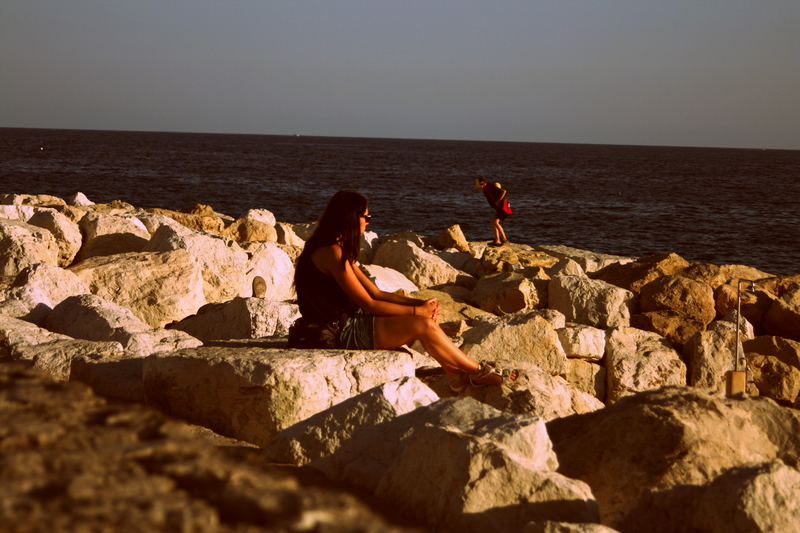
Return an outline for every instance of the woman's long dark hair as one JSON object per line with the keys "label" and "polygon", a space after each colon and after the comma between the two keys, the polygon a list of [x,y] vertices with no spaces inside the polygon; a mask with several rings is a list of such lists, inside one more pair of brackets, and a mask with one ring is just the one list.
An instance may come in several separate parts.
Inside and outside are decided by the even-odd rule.
{"label": "woman's long dark hair", "polygon": [[[311,261],[311,255],[320,247],[339,243],[342,249],[342,262],[356,262],[360,253],[361,236],[360,227],[360,217],[365,214],[368,205],[365,196],[353,191],[345,190],[336,193],[328,203],[311,237],[306,241],[303,251],[298,259],[298,272],[300,265]],[[297,286],[297,270],[294,281]]]}

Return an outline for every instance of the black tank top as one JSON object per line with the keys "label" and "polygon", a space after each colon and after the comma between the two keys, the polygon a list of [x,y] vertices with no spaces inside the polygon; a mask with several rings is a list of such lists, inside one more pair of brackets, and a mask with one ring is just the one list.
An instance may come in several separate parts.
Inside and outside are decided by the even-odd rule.
{"label": "black tank top", "polygon": [[320,322],[331,323],[339,321],[342,312],[352,316],[359,308],[346,294],[332,276],[319,270],[312,260],[311,253],[298,261],[296,276],[296,288],[299,309],[303,318],[311,322]]}

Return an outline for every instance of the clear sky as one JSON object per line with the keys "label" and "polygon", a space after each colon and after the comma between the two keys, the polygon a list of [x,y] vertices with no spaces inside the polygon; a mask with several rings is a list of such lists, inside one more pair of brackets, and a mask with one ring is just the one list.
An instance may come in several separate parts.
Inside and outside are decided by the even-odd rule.
{"label": "clear sky", "polygon": [[549,0],[545,1],[393,0],[250,0],[0,0],[0,127],[104,129],[545,142],[800,149],[800,0]]}

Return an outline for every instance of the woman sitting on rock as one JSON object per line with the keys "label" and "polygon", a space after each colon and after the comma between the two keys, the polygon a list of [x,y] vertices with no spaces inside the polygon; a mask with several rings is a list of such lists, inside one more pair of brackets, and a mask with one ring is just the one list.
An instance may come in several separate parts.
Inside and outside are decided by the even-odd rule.
{"label": "woman sitting on rock", "polygon": [[492,364],[478,363],[467,356],[450,340],[437,323],[442,308],[435,298],[424,301],[380,290],[362,271],[357,265],[362,236],[371,218],[366,198],[360,194],[352,191],[340,191],[333,196],[298,259],[295,275],[295,285],[301,317],[298,323],[309,327],[322,326],[334,333],[334,347],[348,349],[392,349],[419,339],[427,352],[442,365],[454,392],[465,390],[469,384],[478,387],[501,384],[516,380],[519,374],[516,370],[498,369]]}

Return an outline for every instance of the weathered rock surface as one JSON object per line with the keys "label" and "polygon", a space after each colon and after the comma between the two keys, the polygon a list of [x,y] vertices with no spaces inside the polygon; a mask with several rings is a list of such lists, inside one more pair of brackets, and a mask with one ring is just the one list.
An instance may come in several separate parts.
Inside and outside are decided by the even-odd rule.
{"label": "weathered rock surface", "polygon": [[377,265],[361,265],[361,268],[370,280],[380,289],[387,292],[396,292],[401,290],[410,293],[419,290],[417,286],[401,273],[394,269]]}
{"label": "weathered rock surface", "polygon": [[374,264],[397,270],[417,286],[422,288],[455,283],[463,274],[438,257],[425,251],[412,242],[401,240],[386,240],[378,247],[373,260]]}
{"label": "weathered rock surface", "polygon": [[414,376],[415,369],[409,354],[395,351],[291,350],[248,348],[203,347],[149,356],[144,362],[143,379],[147,404],[158,408],[168,414],[211,429],[221,434],[264,447],[274,434],[346,399],[386,382],[405,376]]}
{"label": "weathered rock surface", "polygon": [[667,254],[660,253],[649,255],[629,263],[623,263],[612,264],[599,271],[594,275],[595,279],[601,280],[638,294],[643,286],[660,277],[667,275],[678,275],[685,269],[689,267],[690,263],[674,253]]}
{"label": "weathered rock surface", "polygon": [[265,299],[276,301],[289,300],[296,298],[293,286],[294,273],[295,271],[293,261],[283,247],[274,243],[265,242],[260,244],[254,249],[250,250],[249,256],[239,292],[240,296],[251,296],[252,279],[256,276],[262,277],[266,283]]}
{"label": "weathered rock surface", "polygon": [[795,283],[784,295],[774,300],[763,319],[763,328],[768,334],[780,336],[789,339],[800,341],[800,283]]}
{"label": "weathered rock surface", "polygon": [[585,485],[552,472],[556,465],[543,421],[535,417],[507,415],[468,398],[439,401],[360,432],[331,455],[312,462],[311,466],[322,470],[329,478],[362,486],[414,516],[422,517],[433,528],[450,531],[516,531],[533,521],[555,520],[559,521],[597,522],[597,510],[591,493]]}
{"label": "weathered rock surface", "polygon": [[216,533],[284,531],[400,531],[351,494],[310,484],[286,470],[259,464],[255,455],[240,447],[238,454],[225,451],[202,438],[183,423],[171,420],[143,406],[109,402],[95,395],[82,384],[56,382],[18,364],[0,364],[0,501],[0,528],[6,531],[181,531],[199,533]]}
{"label": "weathered rock surface", "polygon": [[707,325],[716,317],[714,294],[710,286],[681,276],[667,275],[656,279],[641,287],[639,295],[639,305],[642,313],[665,311],[670,311]]}
{"label": "weathered rock surface", "polygon": [[83,237],[79,228],[78,224],[72,221],[66,216],[52,209],[37,209],[35,213],[28,219],[27,223],[45,229],[51,233],[56,240],[59,251],[58,265],[64,267],[68,267],[76,257],[82,245]]}
{"label": "weathered rock surface", "polygon": [[606,338],[606,330],[578,324],[570,324],[556,330],[563,349],[567,358],[577,358],[589,361],[600,361],[603,357],[605,352]]}
{"label": "weathered rock surface", "polygon": [[[601,523],[625,531],[637,531],[637,529],[623,529],[622,525],[638,516],[648,522],[648,531],[658,523],[659,515],[643,504],[651,494],[677,487],[708,484],[733,468],[777,460],[796,465],[800,457],[800,412],[780,407],[771,400],[757,397],[729,397],[689,387],[666,387],[629,396],[610,406],[592,413],[553,420],[547,423],[547,429],[558,457],[560,474],[589,483],[597,500],[601,515]],[[713,514],[723,521],[731,515]]]}
{"label": "weathered rock surface", "polygon": [[602,402],[605,400],[606,390],[607,372],[604,366],[581,359],[569,358],[567,366],[566,381],[579,390],[592,396]]}
{"label": "weathered rock surface", "polygon": [[631,314],[635,311],[636,295],[629,291],[599,280],[594,280],[578,276],[555,276],[548,285],[548,307],[562,313],[568,321],[601,328],[629,326]]}
{"label": "weathered rock surface", "polygon": [[470,302],[479,308],[499,316],[516,313],[522,311],[546,307],[548,299],[547,292],[548,282],[544,280],[535,280],[529,279],[520,274],[509,272],[502,272],[484,276],[480,278],[469,296]]}
{"label": "weathered rock surface", "polygon": [[51,232],[42,228],[21,222],[0,218],[0,276],[16,276],[24,269],[34,264],[42,262],[58,266],[60,250],[55,238]]}
{"label": "weathered rock surface", "polygon": [[268,462],[284,464],[302,465],[333,453],[358,432],[412,411],[416,408],[436,402],[440,398],[428,387],[415,377],[404,377],[376,387],[333,406],[276,434],[263,449],[262,456]]}
{"label": "weathered rock surface", "polygon": [[438,244],[444,248],[453,248],[461,252],[469,253],[470,251],[469,245],[463,232],[458,224],[456,224],[444,230],[438,237]]}
{"label": "weathered rock surface", "polygon": [[542,245],[534,248],[535,250],[544,252],[560,260],[564,259],[568,259],[578,264],[585,273],[593,273],[611,265],[617,264],[622,265],[635,261],[635,258],[604,254],[600,254],[589,251],[558,245]]}
{"label": "weathered rock surface", "polygon": [[89,293],[89,288],[79,277],[69,271],[47,263],[39,263],[23,269],[8,289],[0,292],[0,314],[22,318],[41,326],[52,308],[68,297],[83,294]]}
{"label": "weathered rock surface", "polygon": [[169,329],[182,331],[202,341],[237,339],[253,339],[271,336],[286,336],[290,327],[300,316],[297,304],[286,302],[277,302],[261,298],[245,298],[237,297],[228,302],[207,304],[199,309],[196,314],[185,318],[177,323],[169,325]]}
{"label": "weathered rock surface", "polygon": [[[736,363],[736,335],[735,324],[725,323],[728,327],[719,327],[711,331],[705,331],[696,333],[685,346],[683,350],[684,359],[687,364],[688,384],[697,387],[714,389],[722,393],[726,392],[727,376],[728,372],[734,370]],[[744,352],[740,345],[738,354],[743,357]],[[743,360],[740,364],[744,369]]]}
{"label": "weathered rock surface", "polygon": [[278,235],[273,223],[272,225],[252,218],[244,218],[236,220],[223,230],[222,235],[230,238],[238,243],[267,241],[278,242]]}
{"label": "weathered rock surface", "polygon": [[143,223],[132,215],[126,216],[120,216],[99,212],[88,213],[79,223],[80,230],[83,237],[81,247],[75,259],[77,263],[95,256],[108,256],[131,252],[141,252],[151,237]]}

